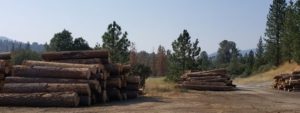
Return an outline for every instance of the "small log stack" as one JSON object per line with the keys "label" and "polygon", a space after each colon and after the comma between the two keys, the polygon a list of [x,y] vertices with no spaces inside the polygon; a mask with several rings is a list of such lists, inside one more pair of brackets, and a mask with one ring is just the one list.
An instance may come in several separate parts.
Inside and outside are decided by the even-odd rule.
{"label": "small log stack", "polygon": [[5,53],[0,53],[0,91],[2,90],[4,83],[5,76],[7,76],[11,74],[11,65],[10,61],[11,57],[11,53],[7,52],[3,52]]}
{"label": "small log stack", "polygon": [[291,73],[280,74],[274,77],[275,80],[273,86],[274,89],[286,91],[291,92],[299,92],[300,90],[300,71],[295,71]]}
{"label": "small log stack", "polygon": [[215,70],[206,71],[192,72],[188,72],[182,75],[178,85],[178,87],[183,88],[196,90],[205,91],[231,91],[236,89],[236,86],[232,84],[232,80],[230,78],[227,74],[227,71],[224,69],[217,69]]}

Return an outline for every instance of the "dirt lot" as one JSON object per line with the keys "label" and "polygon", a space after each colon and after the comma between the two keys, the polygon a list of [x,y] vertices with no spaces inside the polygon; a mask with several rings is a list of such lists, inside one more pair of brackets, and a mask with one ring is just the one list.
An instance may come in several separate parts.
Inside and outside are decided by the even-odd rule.
{"label": "dirt lot", "polygon": [[181,93],[169,93],[166,95],[157,97],[155,96],[147,96],[139,98],[139,99],[121,102],[115,102],[104,105],[100,105],[91,107],[73,108],[49,108],[13,107],[0,107],[0,112],[3,113],[50,113],[54,112],[79,113],[93,113],[97,112],[104,113],[201,113],[267,113],[300,113],[300,93],[291,93],[273,90],[269,88],[270,83],[262,83],[254,85],[252,84],[243,85],[239,85],[240,90],[236,91],[228,92],[213,92],[207,91],[203,92],[197,91],[185,91]]}

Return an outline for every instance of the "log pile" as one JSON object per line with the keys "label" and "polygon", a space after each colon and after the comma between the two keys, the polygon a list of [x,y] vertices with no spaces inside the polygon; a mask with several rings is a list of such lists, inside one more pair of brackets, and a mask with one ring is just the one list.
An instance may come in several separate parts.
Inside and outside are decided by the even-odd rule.
{"label": "log pile", "polygon": [[64,107],[89,106],[96,103],[103,103],[108,101],[132,99],[138,97],[139,77],[128,77],[128,75],[131,70],[131,66],[129,65],[116,64],[110,63],[109,56],[109,52],[104,50],[98,50],[96,51],[74,51],[54,52],[50,52],[42,54],[42,58],[46,61],[29,61],[31,60],[24,61],[22,65],[15,65],[12,69],[12,76],[5,77],[5,83],[3,89],[0,93],[0,105],[13,106],[35,106],[46,107],[44,106]]}
{"label": "log pile", "polygon": [[296,92],[300,91],[300,71],[295,71],[291,73],[280,74],[274,77],[275,80],[273,86],[274,89],[286,91],[291,92],[291,91]]}
{"label": "log pile", "polygon": [[183,88],[196,90],[205,91],[231,91],[236,89],[236,86],[232,84],[232,80],[230,78],[227,74],[227,71],[224,69],[218,69],[216,70],[204,71],[192,72],[188,72],[182,75],[178,85],[178,87]]}
{"label": "log pile", "polygon": [[11,54],[7,52],[3,53],[0,53],[0,91],[2,90],[4,83],[5,76],[8,76],[11,72],[11,63],[10,65]]}

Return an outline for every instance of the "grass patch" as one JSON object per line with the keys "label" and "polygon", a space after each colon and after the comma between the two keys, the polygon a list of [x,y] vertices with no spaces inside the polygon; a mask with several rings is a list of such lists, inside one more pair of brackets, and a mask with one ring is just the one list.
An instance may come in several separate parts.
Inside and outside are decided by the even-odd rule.
{"label": "grass patch", "polygon": [[234,79],[234,83],[239,84],[255,83],[266,82],[271,82],[273,81],[273,77],[279,74],[284,73],[289,73],[297,69],[300,69],[300,66],[295,63],[285,63],[280,66],[276,68],[273,68],[268,71],[260,73],[255,74],[245,78],[238,78]]}
{"label": "grass patch", "polygon": [[176,88],[176,83],[167,81],[165,81],[165,77],[151,77],[146,80],[145,88],[145,92],[147,96],[151,96],[168,97],[173,96],[180,95],[180,93],[184,92],[188,92],[187,90],[183,89]]}

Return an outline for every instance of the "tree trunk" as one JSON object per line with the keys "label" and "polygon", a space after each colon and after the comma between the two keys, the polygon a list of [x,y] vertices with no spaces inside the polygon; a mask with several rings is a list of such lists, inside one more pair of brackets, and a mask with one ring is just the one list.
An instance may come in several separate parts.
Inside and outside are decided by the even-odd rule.
{"label": "tree trunk", "polygon": [[181,84],[186,85],[197,85],[210,86],[226,86],[227,84],[223,82],[195,82],[189,81],[185,81]]}
{"label": "tree trunk", "polygon": [[78,93],[78,95],[83,96],[91,96],[91,91],[89,85],[84,83],[72,84],[64,84],[46,83],[5,83],[2,92],[5,93],[31,93],[52,92],[69,92],[69,91]]}
{"label": "tree trunk", "polygon": [[79,105],[82,106],[90,106],[92,103],[91,96],[81,96],[79,97],[80,99]]}
{"label": "tree trunk", "polygon": [[79,103],[79,98],[76,92],[57,92],[55,93],[27,93],[23,94],[7,93],[0,93],[0,106],[24,106],[43,107],[77,107]]}
{"label": "tree trunk", "polygon": [[122,96],[119,89],[115,88],[110,88],[112,89],[108,89],[107,92],[108,95],[107,95],[109,98],[109,100],[122,100]]}
{"label": "tree trunk", "polygon": [[107,87],[113,88],[111,87],[120,88],[122,87],[122,82],[120,78],[109,78],[107,81]]}
{"label": "tree trunk", "polygon": [[180,87],[188,89],[198,90],[205,91],[230,91],[235,90],[235,88],[230,86],[217,86],[203,85],[180,85]]}
{"label": "tree trunk", "polygon": [[9,52],[4,52],[0,53],[0,59],[6,60],[10,60],[11,58],[11,53]]}
{"label": "tree trunk", "polygon": [[134,99],[138,97],[139,96],[138,91],[126,91],[127,97],[129,99]]}
{"label": "tree trunk", "polygon": [[123,68],[122,64],[117,64],[119,63],[115,64],[107,64],[106,63],[105,68],[110,74],[110,76],[116,76],[121,75],[122,71],[123,73]]}
{"label": "tree trunk", "polygon": [[10,61],[6,60],[0,60],[0,74],[9,74],[10,73],[10,69],[11,65],[10,66]]}
{"label": "tree trunk", "polygon": [[101,87],[99,81],[95,80],[89,80],[73,79],[64,79],[48,78],[32,78],[16,77],[6,77],[5,82],[6,83],[58,83],[69,84],[84,83],[88,83],[90,87],[93,92],[99,92],[100,94],[101,90]]}
{"label": "tree trunk", "polygon": [[89,69],[87,68],[66,68],[48,67],[43,67],[37,66],[33,67],[23,66],[13,66],[13,76],[26,77],[30,77],[47,78],[57,78],[74,79],[86,79],[86,80],[90,79],[91,73]]}
{"label": "tree trunk", "polygon": [[86,51],[69,51],[53,52],[47,52],[42,54],[42,58],[47,61],[57,60],[72,59],[81,59],[98,58],[107,58],[105,59],[109,58],[109,51],[105,50],[88,50],[90,51],[84,50]]}
{"label": "tree trunk", "polygon": [[126,90],[137,91],[139,90],[139,84],[127,84]]}
{"label": "tree trunk", "polygon": [[52,67],[67,68],[86,68],[90,69],[90,71],[94,74],[96,74],[98,70],[99,66],[98,68],[98,65],[94,65],[90,64],[91,65],[83,64],[76,64],[64,63],[50,62],[38,61],[26,60],[28,61],[24,61],[23,64],[23,65],[30,66],[41,66]]}
{"label": "tree trunk", "polygon": [[123,65],[123,74],[128,73],[131,71],[131,65]]}
{"label": "tree trunk", "polygon": [[79,64],[109,64],[110,62],[111,61],[107,58],[91,58],[89,59],[71,59],[57,60],[53,60],[56,62],[66,63]]}
{"label": "tree trunk", "polygon": [[139,84],[140,82],[140,76],[128,76],[126,79],[127,83]]}
{"label": "tree trunk", "polygon": [[205,76],[203,77],[190,77],[186,79],[189,80],[210,80],[221,79],[225,79],[229,80],[230,78],[229,77],[215,76]]}
{"label": "tree trunk", "polygon": [[219,76],[223,77],[227,76],[227,75],[215,73],[204,73],[200,74],[196,73],[189,73],[185,75],[188,77],[206,77]]}

